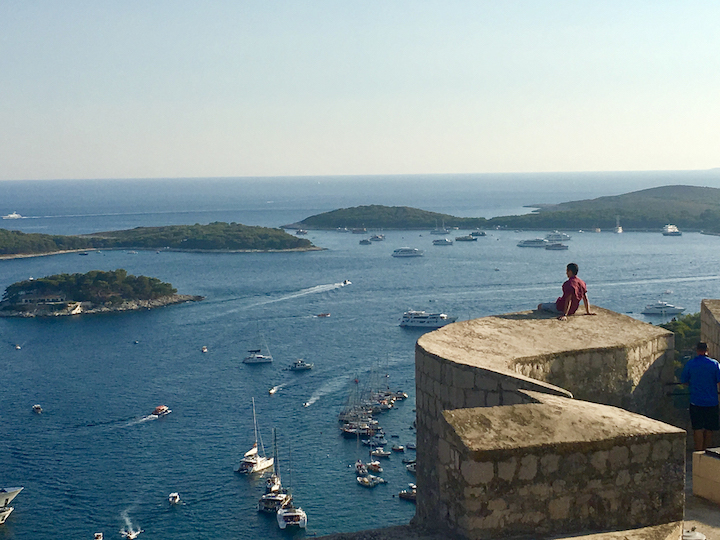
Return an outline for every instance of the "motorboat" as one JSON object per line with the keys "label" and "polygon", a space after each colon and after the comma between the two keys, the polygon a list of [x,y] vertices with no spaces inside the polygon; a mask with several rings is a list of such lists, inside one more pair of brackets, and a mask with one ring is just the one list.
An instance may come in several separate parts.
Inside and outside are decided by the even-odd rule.
{"label": "motorboat", "polygon": [[168,500],[171,505],[175,505],[180,503],[180,497],[178,493],[177,492],[169,493]]}
{"label": "motorboat", "polygon": [[331,314],[329,313],[319,313],[321,314],[317,314],[316,317],[321,318],[327,318],[331,316]]}
{"label": "motorboat", "polygon": [[416,450],[416,444],[414,443],[408,443],[406,446],[407,449],[412,450]]}
{"label": "motorboat", "polygon": [[685,308],[673,305],[661,300],[659,300],[653,304],[649,304],[643,309],[642,314],[647,315],[676,315],[682,313],[685,309]]}
{"label": "motorboat", "polygon": [[614,229],[614,233],[618,234],[623,233],[623,229],[621,225],[620,227],[620,223],[619,216],[616,216],[616,225]]}
{"label": "motorboat", "polygon": [[262,354],[261,349],[250,349],[247,356],[243,359],[243,363],[250,364],[270,363],[274,360],[270,354]]}
{"label": "motorboat", "polygon": [[470,236],[475,237],[482,237],[486,236],[486,233],[483,231],[479,230],[475,230],[470,233]]}
{"label": "motorboat", "polygon": [[33,413],[40,414],[44,411],[43,410],[41,406],[42,405],[36,404],[32,406]]}
{"label": "motorboat", "polygon": [[345,279],[342,283],[343,286],[351,285],[353,283],[349,280]]}
{"label": "motorboat", "polygon": [[[274,466],[274,457],[266,458],[264,446],[262,440],[259,436],[256,415],[254,398],[252,398],[253,422],[254,426],[255,442],[250,450],[245,453],[237,470],[237,472],[244,474],[251,474],[265,470]],[[260,452],[258,446],[258,441],[260,444]]]}
{"label": "motorboat", "polygon": [[384,450],[384,447],[376,447],[375,449],[370,452],[371,456],[376,457],[380,457],[387,458],[391,455],[391,451]]}
{"label": "motorboat", "polygon": [[413,474],[416,474],[416,462],[413,462],[406,465],[406,469],[409,470],[407,471]]}
{"label": "motorboat", "polygon": [[155,408],[151,414],[153,416],[159,417],[163,417],[171,413],[172,412],[167,405],[160,405]]}
{"label": "motorboat", "polygon": [[393,251],[392,256],[395,257],[420,257],[424,255],[424,251],[416,248],[405,247],[401,247]]}
{"label": "motorboat", "polygon": [[411,482],[409,485],[409,489],[403,490],[399,492],[398,496],[402,499],[411,501],[416,503],[417,486]]}
{"label": "motorboat", "polygon": [[383,435],[374,435],[368,439],[362,440],[362,444],[366,446],[374,447],[381,447],[388,443],[387,442]]}
{"label": "motorboat", "polygon": [[104,538],[103,533],[99,532],[100,533],[94,533],[94,540],[103,540]]}
{"label": "motorboat", "polygon": [[355,468],[356,474],[358,477],[362,477],[367,476],[368,472],[367,466],[360,460],[356,460],[358,461],[355,464]]}
{"label": "motorboat", "polygon": [[8,517],[13,511],[14,507],[9,506],[10,502],[25,488],[21,487],[12,487],[10,488],[0,488],[0,524],[4,523]]}
{"label": "motorboat", "polygon": [[399,326],[404,327],[438,328],[457,321],[457,317],[452,317],[444,313],[426,313],[425,311],[409,310],[403,314]]}
{"label": "motorboat", "polygon": [[550,243],[544,238],[536,238],[535,239],[521,240],[517,245],[518,247],[522,247],[543,248]]}
{"label": "motorboat", "polygon": [[380,477],[372,475],[369,475],[361,477],[357,477],[357,482],[362,486],[371,488],[383,483],[387,483],[387,481]]}
{"label": "motorboat", "polygon": [[682,232],[679,230],[677,226],[670,224],[666,224],[663,228],[662,232],[663,236],[681,236]]}
{"label": "motorboat", "polygon": [[304,229],[297,229],[296,231],[296,235],[307,235],[308,233],[308,231]]}
{"label": "motorboat", "polygon": [[385,236],[381,234],[379,234],[371,236],[369,240],[372,241],[383,241],[385,240]]}
{"label": "motorboat", "polygon": [[383,470],[379,461],[374,460],[369,462],[366,466],[368,471],[370,471],[378,473],[382,473],[384,471]]}
{"label": "motorboat", "polygon": [[371,243],[372,243],[370,239],[363,239],[359,241],[360,246],[361,245],[371,245]]}
{"label": "motorboat", "polygon": [[448,246],[453,245],[453,241],[452,240],[447,238],[442,238],[444,239],[439,239],[433,240],[433,245]]}
{"label": "motorboat", "polygon": [[289,526],[302,528],[306,528],[307,524],[307,513],[301,509],[303,508],[293,506],[292,500],[287,503],[278,509],[277,514],[277,519],[279,527],[283,530]]}
{"label": "motorboat", "polygon": [[131,527],[129,531],[124,530],[124,529],[120,531],[120,535],[125,538],[129,540],[133,540],[137,538],[144,530],[142,529],[135,531],[134,531]]}
{"label": "motorboat", "polygon": [[547,241],[555,243],[556,242],[562,242],[570,240],[571,236],[565,233],[557,231],[555,231],[546,235],[545,238]]}
{"label": "motorboat", "polygon": [[557,242],[559,243],[551,243],[545,246],[546,251],[547,250],[567,250],[570,248],[565,244],[564,244]]}
{"label": "motorboat", "polygon": [[367,229],[364,227],[362,228],[354,228],[351,230],[352,234],[363,234],[367,233]]}
{"label": "motorboat", "polygon": [[208,347],[206,346],[202,346],[201,351],[201,352],[206,353],[208,352]]}
{"label": "motorboat", "polygon": [[21,219],[23,216],[16,212],[13,212],[7,215],[3,216],[2,215],[2,219]]}
{"label": "motorboat", "polygon": [[304,371],[311,370],[314,366],[314,364],[306,362],[302,359],[298,359],[288,368],[292,371]]}
{"label": "motorboat", "polygon": [[390,448],[395,452],[403,452],[405,451],[405,447],[402,445],[394,445]]}
{"label": "motorboat", "polygon": [[456,236],[455,241],[462,242],[468,242],[477,241],[477,237],[475,236],[470,235],[466,235],[464,236],[457,237]]}

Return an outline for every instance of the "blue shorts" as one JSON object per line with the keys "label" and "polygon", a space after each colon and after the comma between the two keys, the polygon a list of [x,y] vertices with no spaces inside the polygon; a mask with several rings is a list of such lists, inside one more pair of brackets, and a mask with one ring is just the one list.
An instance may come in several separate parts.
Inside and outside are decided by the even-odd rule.
{"label": "blue shorts", "polygon": [[558,314],[561,314],[562,312],[556,308],[556,302],[552,302],[550,303],[541,303],[539,307],[541,311],[546,311]]}

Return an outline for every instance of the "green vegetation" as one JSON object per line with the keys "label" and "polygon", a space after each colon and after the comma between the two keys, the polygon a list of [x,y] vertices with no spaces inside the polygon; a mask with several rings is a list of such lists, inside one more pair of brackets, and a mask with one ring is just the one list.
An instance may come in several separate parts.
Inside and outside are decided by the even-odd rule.
{"label": "green vegetation", "polygon": [[661,327],[673,332],[675,335],[675,349],[677,358],[682,358],[688,354],[694,355],[695,348],[700,339],[700,332],[701,328],[700,313],[695,313],[682,316],[673,321],[658,325]]}
{"label": "green vegetation", "polygon": [[168,283],[162,282],[158,279],[141,276],[128,275],[124,268],[107,272],[94,270],[84,274],[59,274],[42,278],[17,282],[7,287],[3,297],[3,303],[7,303],[10,307],[20,303],[25,299],[55,296],[62,296],[66,302],[90,302],[94,304],[118,304],[130,300],[151,300],[172,295],[178,292]]}
{"label": "green vegetation", "polygon": [[339,227],[356,228],[419,229],[430,229],[444,225],[448,227],[477,228],[486,226],[487,222],[486,218],[464,218],[407,207],[391,207],[380,205],[370,205],[350,208],[340,209],[309,217],[300,222],[303,227],[318,229],[334,229]]}
{"label": "green vegetation", "polygon": [[183,225],[160,227],[141,227],[129,230],[114,231],[81,236],[67,236],[36,234],[30,234],[0,229],[0,255],[29,254],[41,254],[67,250],[99,248],[130,248],[196,250],[273,250],[306,249],[314,247],[309,240],[298,238],[279,229],[245,225],[234,223],[215,222],[207,225]]}
{"label": "green vegetation", "polygon": [[330,229],[341,227],[355,228],[420,229],[434,228],[444,223],[448,227],[472,228],[555,229],[613,229],[618,216],[624,229],[659,230],[667,223],[676,224],[682,230],[700,230],[713,233],[720,233],[720,189],[690,186],[665,186],[615,196],[550,205],[541,205],[534,213],[517,216],[502,216],[489,219],[481,218],[463,218],[406,207],[390,207],[378,205],[362,206],[337,210],[309,217],[299,223],[303,228]]}

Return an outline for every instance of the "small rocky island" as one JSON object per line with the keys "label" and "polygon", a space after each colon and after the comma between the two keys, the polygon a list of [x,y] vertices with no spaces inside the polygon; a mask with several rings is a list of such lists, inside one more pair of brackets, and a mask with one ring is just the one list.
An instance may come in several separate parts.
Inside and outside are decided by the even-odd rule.
{"label": "small rocky island", "polygon": [[185,302],[202,300],[203,296],[181,295],[177,294],[177,290],[170,284],[151,277],[128,275],[126,270],[119,269],[112,271],[100,271],[96,270],[83,274],[60,274],[17,282],[7,287],[0,304],[0,316],[9,317],[44,317],[150,309]]}

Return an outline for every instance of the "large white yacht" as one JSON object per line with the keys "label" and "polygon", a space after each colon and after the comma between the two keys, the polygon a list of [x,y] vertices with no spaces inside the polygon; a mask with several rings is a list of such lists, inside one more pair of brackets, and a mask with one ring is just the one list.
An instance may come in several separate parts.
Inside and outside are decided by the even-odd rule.
{"label": "large white yacht", "polygon": [[543,248],[550,243],[547,240],[542,238],[535,238],[537,239],[524,240],[520,241],[517,245],[519,247],[528,247]]}
{"label": "large white yacht", "polygon": [[2,219],[21,219],[23,216],[16,212],[13,212],[7,215],[3,216],[2,215]]}
{"label": "large white yacht", "polygon": [[14,509],[13,507],[9,506],[10,502],[25,488],[22,487],[13,487],[9,488],[0,488],[0,524],[4,523],[7,518],[12,512]]}
{"label": "large white yacht", "polygon": [[662,234],[665,236],[681,236],[682,232],[679,230],[677,226],[670,224],[666,224],[663,228]]}
{"label": "large white yacht", "polygon": [[392,256],[395,257],[419,257],[424,255],[424,251],[416,248],[405,247],[401,247],[393,251]]}
{"label": "large white yacht", "polygon": [[673,305],[659,299],[657,302],[648,305],[643,309],[642,314],[647,315],[676,315],[682,313],[685,309],[685,308]]}
{"label": "large white yacht", "polygon": [[411,310],[404,313],[399,326],[404,327],[438,328],[457,321],[457,317],[452,317],[442,313],[427,313],[424,311]]}
{"label": "large white yacht", "polygon": [[546,235],[545,238],[548,241],[553,243],[566,241],[571,239],[571,236],[565,233],[557,231],[555,231]]}

